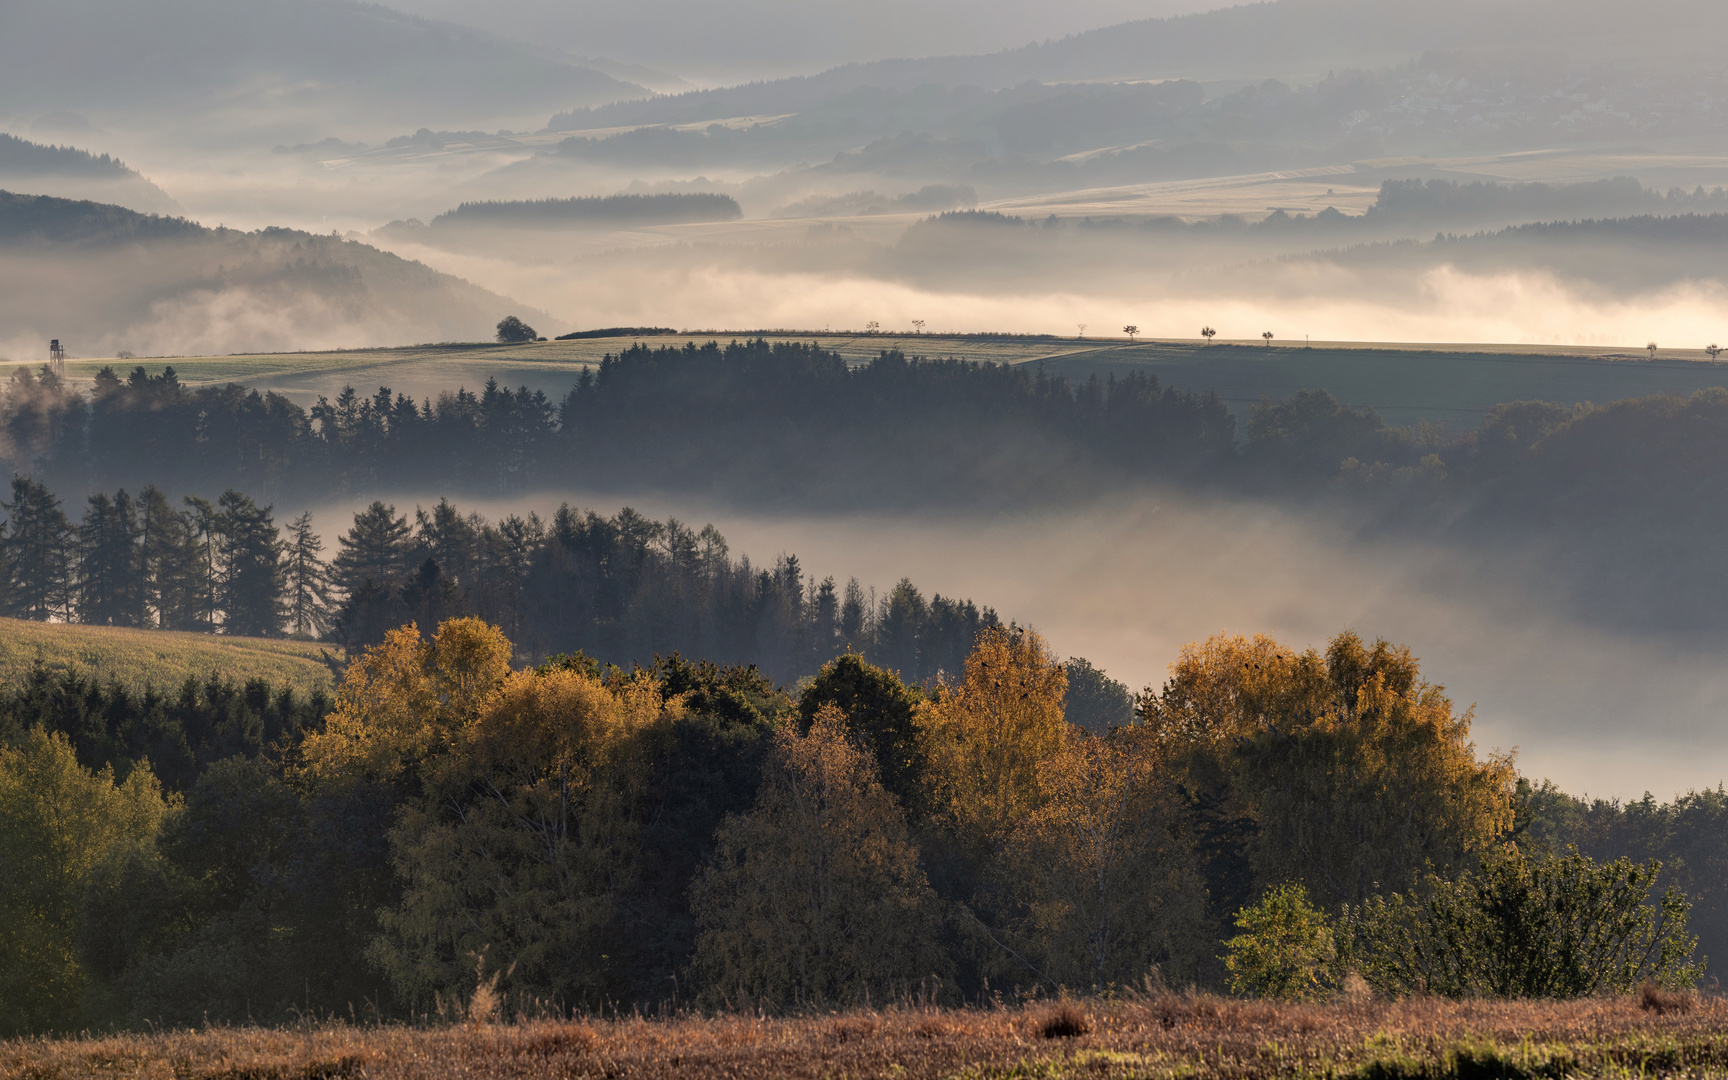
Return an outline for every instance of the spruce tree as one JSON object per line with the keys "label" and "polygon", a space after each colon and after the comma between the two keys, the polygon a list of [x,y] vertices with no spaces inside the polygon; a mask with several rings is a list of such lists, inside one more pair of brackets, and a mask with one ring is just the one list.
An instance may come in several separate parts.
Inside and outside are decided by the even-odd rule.
{"label": "spruce tree", "polygon": [[406,516],[398,517],[393,506],[388,506],[381,501],[374,501],[368,508],[355,516],[354,524],[347,534],[338,539],[339,550],[332,563],[332,579],[345,595],[353,595],[367,580],[379,585],[389,585],[406,572],[412,551],[411,532]]}
{"label": "spruce tree", "polygon": [[328,571],[321,559],[322,541],[312,530],[312,514],[308,511],[299,516],[289,528],[285,549],[286,589],[286,612],[288,628],[295,635],[314,637],[322,635],[328,629],[330,618],[330,591]]}
{"label": "spruce tree", "polygon": [[286,580],[282,540],[272,518],[272,507],[260,507],[250,498],[230,489],[219,498],[217,521],[221,564],[220,591],[223,632],[230,635],[271,636],[280,633]]}
{"label": "spruce tree", "polygon": [[186,541],[187,587],[185,610],[187,624],[182,628],[214,633],[218,620],[217,614],[220,604],[220,564],[217,546],[220,529],[218,510],[206,500],[195,496],[185,496],[187,535]]}
{"label": "spruce tree", "polygon": [[140,625],[164,629],[195,629],[202,625],[202,609],[199,603],[199,549],[192,520],[188,514],[175,510],[161,490],[152,485],[141,490],[137,499],[137,524],[140,542],[139,577]]}
{"label": "spruce tree", "polygon": [[74,546],[71,525],[60,507],[60,503],[44,485],[24,477],[15,477],[12,483],[13,501],[0,506],[9,515],[9,528],[4,543],[10,588],[8,612],[16,617],[43,621],[68,615]]}
{"label": "spruce tree", "polygon": [[135,626],[141,624],[142,592],[139,571],[141,560],[133,498],[122,489],[111,501],[104,493],[91,496],[78,532],[79,552],[76,595],[78,620],[86,624],[106,626]]}

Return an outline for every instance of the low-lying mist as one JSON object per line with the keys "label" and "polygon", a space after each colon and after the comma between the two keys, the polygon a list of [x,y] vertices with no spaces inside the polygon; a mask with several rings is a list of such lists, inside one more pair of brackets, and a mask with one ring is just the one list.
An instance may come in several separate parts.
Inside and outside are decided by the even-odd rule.
{"label": "low-lying mist", "polygon": [[[1130,323],[1150,337],[1194,338],[1202,325],[1216,326],[1223,338],[1254,339],[1270,329],[1280,342],[1313,340],[1598,345],[1641,347],[1648,339],[1692,349],[1728,334],[1728,292],[1711,263],[1688,261],[1683,270],[1613,289],[1535,256],[1462,265],[1442,252],[1417,252],[1389,266],[1385,261],[1354,263],[1329,256],[1206,263],[1146,243],[1137,259],[1116,257],[1087,266],[1074,259],[1055,269],[1028,255],[1008,262],[998,250],[957,247],[942,259],[959,271],[940,274],[914,260],[885,257],[869,240],[823,235],[823,242],[744,245],[670,243],[595,253],[458,253],[415,245],[390,245],[400,253],[555,314],[575,326],[648,325],[734,329],[763,327],[861,329],[873,321],[898,332],[923,319],[929,331],[1044,333],[1119,337]],[[1612,265],[1616,253],[1598,247],[1582,257]]]}
{"label": "low-lying mist", "polygon": [[[1445,685],[1460,709],[1475,702],[1477,750],[1518,748],[1520,768],[1531,777],[1549,777],[1573,793],[1633,798],[1648,790],[1663,798],[1728,778],[1728,753],[1711,738],[1728,703],[1724,649],[1688,647],[1572,620],[1535,547],[1517,558],[1364,537],[1344,522],[1249,501],[1145,490],[1079,507],[996,515],[759,513],[681,497],[578,493],[503,501],[459,501],[459,507],[494,518],[535,509],[545,518],[563,501],[608,513],[628,504],[651,517],[716,524],[733,548],[761,565],[790,552],[815,576],[855,577],[882,593],[907,576],[923,590],[991,605],[1005,618],[1036,626],[1062,655],[1082,655],[1134,689],[1158,684],[1184,644],[1217,633],[1270,635],[1298,647],[1319,646],[1343,628],[1410,646],[1428,678]],[[359,505],[339,501],[314,508],[319,528],[331,546]],[[437,500],[405,495],[394,500],[400,513]]]}

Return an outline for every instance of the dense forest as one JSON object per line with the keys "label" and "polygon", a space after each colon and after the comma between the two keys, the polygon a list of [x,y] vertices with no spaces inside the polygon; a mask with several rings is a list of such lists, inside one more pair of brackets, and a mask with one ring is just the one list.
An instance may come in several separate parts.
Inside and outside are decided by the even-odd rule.
{"label": "dense forest", "polygon": [[88,395],[24,368],[15,373],[0,404],[0,430],[12,468],[58,490],[95,491],[163,485],[206,494],[245,491],[262,503],[433,488],[455,494],[510,496],[579,483],[590,488],[698,490],[749,503],[821,508],[903,506],[972,509],[1111,497],[1152,482],[1314,505],[1319,497],[1364,525],[1483,545],[1535,535],[1554,545],[1556,565],[1592,587],[1578,590],[1577,603],[1608,618],[1642,624],[1660,615],[1666,630],[1728,630],[1719,534],[1728,524],[1720,501],[1699,497],[1728,458],[1728,394],[1718,390],[1578,406],[1522,401],[1497,406],[1472,433],[1396,428],[1319,390],[1255,404],[1242,430],[1217,396],[1177,391],[1140,372],[1075,384],[1028,367],[906,357],[893,350],[857,367],[815,345],[756,340],[680,348],[636,345],[583,372],[563,398],[494,384],[416,401],[382,388],[368,398],[350,389],[307,410],[283,397],[234,385],[185,387],[171,371],[101,372]]}
{"label": "dense forest", "polygon": [[[0,932],[0,1032],[282,1020],[307,1014],[376,1019],[460,1018],[477,983],[499,994],[509,1014],[661,1008],[804,1010],[919,996],[945,1002],[1195,984],[1299,999],[1333,992],[1351,975],[1388,994],[1563,997],[1629,991],[1642,980],[1683,987],[1728,943],[1726,796],[1698,791],[1669,804],[1583,802],[1519,778],[1508,757],[1476,758],[1469,722],[1405,649],[1344,634],[1303,654],[1270,640],[1221,637],[1192,645],[1119,723],[1090,733],[1064,720],[1071,673],[1032,630],[984,625],[958,669],[924,687],[849,653],[790,690],[749,669],[666,657],[640,669],[606,668],[578,652],[523,669],[499,628],[465,617],[425,634],[403,627],[355,660],[331,703],[211,680],[165,694],[130,694],[43,672],[0,696],[0,858],[52,851],[54,872],[0,878],[8,922]],[[1506,933],[1539,961],[1508,963]]]}

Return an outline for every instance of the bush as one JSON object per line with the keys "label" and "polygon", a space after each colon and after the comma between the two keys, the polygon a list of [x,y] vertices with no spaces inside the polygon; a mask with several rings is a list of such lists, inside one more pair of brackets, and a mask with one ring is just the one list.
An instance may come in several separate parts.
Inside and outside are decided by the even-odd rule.
{"label": "bush", "polygon": [[1326,914],[1309,903],[1306,891],[1300,884],[1286,883],[1269,891],[1258,903],[1240,910],[1234,924],[1244,932],[1224,943],[1230,951],[1224,959],[1232,992],[1286,1001],[1311,1001],[1326,996],[1332,988],[1332,969],[1336,955],[1333,932]]}
{"label": "bush", "polygon": [[1371,898],[1350,919],[1350,951],[1361,959],[1360,972],[1375,990],[1388,994],[1427,992],[1450,997],[1571,998],[1607,993],[1628,994],[1647,982],[1665,990],[1691,986],[1702,974],[1702,964],[1693,959],[1697,941],[1685,932],[1690,903],[1672,888],[1655,903],[1650,902],[1661,863],[1638,864],[1624,858],[1600,864],[1573,849],[1566,857],[1538,859],[1513,851],[1484,862],[1479,870],[1450,881],[1430,876],[1423,891]]}

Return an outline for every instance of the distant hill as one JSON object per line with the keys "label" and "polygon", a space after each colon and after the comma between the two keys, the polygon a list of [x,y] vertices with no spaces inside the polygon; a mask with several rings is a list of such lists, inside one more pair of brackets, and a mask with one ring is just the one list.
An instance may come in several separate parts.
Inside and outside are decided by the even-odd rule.
{"label": "distant hill", "polygon": [[1140,20],[985,55],[897,59],[837,67],[819,74],[570,110],[551,119],[554,131],[642,124],[679,123],[803,111],[821,99],[867,87],[903,91],[926,87],[975,87],[995,91],[1034,82],[1191,78],[1236,79],[1324,75],[1328,70],[1393,65],[1435,51],[1479,50],[1545,64],[1565,55],[1615,61],[1706,63],[1728,37],[1728,6],[1713,0],[1654,0],[1634,6],[1607,0],[1456,0],[1445,5],[1406,0],[1272,0],[1184,16]]}
{"label": "distant hill", "polygon": [[95,199],[147,213],[175,213],[181,207],[155,184],[107,153],[99,156],[72,147],[43,145],[0,132],[0,189],[78,199]]}
{"label": "distant hill", "polygon": [[512,313],[546,324],[557,321],[457,278],[362,243],[275,227],[252,232],[206,227],[184,219],[140,214],[114,205],[0,192],[0,325],[7,333],[0,346],[62,338],[76,356],[110,356],[123,349],[143,355],[240,352],[491,338],[496,321]]}
{"label": "distant hill", "polygon": [[419,123],[428,118],[489,120],[574,103],[590,104],[647,94],[641,87],[577,64],[559,62],[480,32],[400,14],[383,6],[338,0],[9,0],[0,6],[0,99],[12,110],[80,109],[99,114],[146,114],[151,121],[210,111],[245,121],[249,109],[268,104],[272,121],[301,108],[327,124]]}

